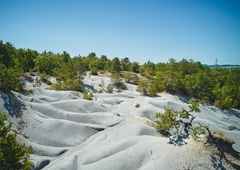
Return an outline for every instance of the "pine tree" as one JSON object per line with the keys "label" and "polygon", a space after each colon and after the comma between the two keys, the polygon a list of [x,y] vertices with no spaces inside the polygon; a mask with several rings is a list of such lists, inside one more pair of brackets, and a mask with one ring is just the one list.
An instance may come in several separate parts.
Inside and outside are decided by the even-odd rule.
{"label": "pine tree", "polygon": [[23,143],[23,145],[17,143],[16,140],[17,133],[11,131],[12,123],[9,123],[7,126],[4,121],[7,117],[5,112],[0,112],[0,170],[27,170],[31,168],[32,164],[29,160],[29,154],[33,152],[31,147],[26,147]]}

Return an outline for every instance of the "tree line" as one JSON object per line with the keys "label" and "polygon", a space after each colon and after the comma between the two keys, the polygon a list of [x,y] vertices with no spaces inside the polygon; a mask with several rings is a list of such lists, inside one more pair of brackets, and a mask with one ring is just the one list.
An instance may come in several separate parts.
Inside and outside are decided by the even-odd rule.
{"label": "tree line", "polygon": [[38,72],[45,81],[50,76],[56,77],[58,83],[53,85],[56,90],[74,90],[81,91],[83,86],[82,78],[84,73],[89,70],[94,75],[96,75],[102,71],[107,71],[112,73],[112,79],[116,87],[122,86],[124,77],[125,82],[130,83],[137,84],[138,86],[137,90],[143,94],[154,97],[159,92],[165,91],[170,93],[186,95],[207,103],[213,104],[223,109],[234,108],[240,108],[240,69],[233,69],[231,70],[218,68],[216,69],[211,69],[198,62],[191,60],[182,59],[180,62],[172,58],[166,63],[155,63],[148,61],[141,65],[137,62],[131,62],[128,57],[121,59],[116,57],[111,60],[105,55],[98,56],[93,52],[86,56],[76,56],[72,57],[65,51],[62,53],[54,53],[50,51],[45,51],[40,53],[35,50],[27,49],[16,49],[11,43],[0,41],[0,89],[5,90],[22,90],[23,84],[19,81],[19,77],[25,72]]}
{"label": "tree line", "polygon": [[171,58],[167,63],[161,63],[155,64],[149,61],[144,64],[140,67],[140,73],[148,78],[139,82],[138,87],[139,91],[143,92],[150,96],[154,96],[157,92],[166,91],[170,93],[188,95],[189,97],[193,97],[207,103],[213,104],[218,107],[223,109],[234,108],[240,108],[240,69],[222,69],[220,68],[212,69],[202,65],[200,62],[194,62],[193,60],[189,60],[183,59],[177,62],[175,59]]}

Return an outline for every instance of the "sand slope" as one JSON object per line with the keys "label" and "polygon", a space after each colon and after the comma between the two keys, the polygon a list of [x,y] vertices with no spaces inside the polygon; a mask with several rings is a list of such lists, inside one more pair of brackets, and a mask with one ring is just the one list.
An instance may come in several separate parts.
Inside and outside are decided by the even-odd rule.
{"label": "sand slope", "polygon": [[[153,98],[141,96],[136,90],[136,86],[128,84],[129,90],[124,90],[120,93],[109,94],[105,93],[94,93],[94,100],[88,101],[81,98],[81,94],[69,91],[57,91],[43,89],[48,86],[43,84],[40,87],[34,88],[29,81],[26,88],[31,88],[33,92],[25,95],[14,92],[15,98],[25,107],[20,107],[22,112],[22,117],[13,119],[12,120],[19,131],[18,141],[33,147],[34,151],[31,157],[35,169],[55,170],[56,169],[89,170],[102,169],[106,170],[119,169],[140,169],[144,170],[155,169],[216,169],[216,167],[228,169],[232,169],[231,166],[213,156],[201,143],[197,142],[190,138],[188,139],[179,140],[178,145],[170,144],[168,138],[164,138],[151,127],[151,122],[154,121],[154,116],[156,112],[164,112],[164,106],[179,110],[183,107],[188,109],[188,104],[181,101],[178,97],[163,93],[157,97]],[[202,113],[194,113],[197,117],[194,123],[200,122],[205,125],[209,125],[210,129],[222,130],[225,134],[236,142],[233,146],[235,150],[240,150],[240,124],[239,111],[235,110],[235,113],[224,112],[214,107],[201,105]],[[87,84],[97,90],[101,89],[99,86],[103,78],[106,87],[110,81],[109,77],[94,76],[87,76],[84,81]],[[5,106],[4,102],[8,101],[1,96],[0,101],[0,110],[8,110]],[[236,126],[235,130],[229,130],[229,126]],[[136,108],[136,103],[141,106]]]}

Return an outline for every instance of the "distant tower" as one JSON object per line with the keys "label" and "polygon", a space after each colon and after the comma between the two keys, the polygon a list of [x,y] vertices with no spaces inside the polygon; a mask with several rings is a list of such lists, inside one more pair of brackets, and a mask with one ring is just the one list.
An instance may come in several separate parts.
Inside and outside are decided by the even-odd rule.
{"label": "distant tower", "polygon": [[215,64],[215,68],[217,68],[218,63],[218,59],[216,57]]}

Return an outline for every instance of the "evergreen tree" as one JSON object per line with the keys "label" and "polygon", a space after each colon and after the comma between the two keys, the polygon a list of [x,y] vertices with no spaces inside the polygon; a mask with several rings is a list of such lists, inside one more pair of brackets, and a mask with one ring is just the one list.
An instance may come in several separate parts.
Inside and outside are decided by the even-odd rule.
{"label": "evergreen tree", "polygon": [[119,58],[115,57],[112,61],[111,66],[111,72],[114,73],[120,73],[120,71],[121,71]]}
{"label": "evergreen tree", "polygon": [[33,152],[31,147],[26,147],[23,143],[23,145],[17,143],[16,141],[16,137],[17,133],[15,132],[11,132],[12,123],[9,123],[7,126],[4,122],[6,118],[6,113],[2,112],[0,112],[0,169],[3,170],[27,170],[31,168],[32,164],[29,160],[29,154]]}

